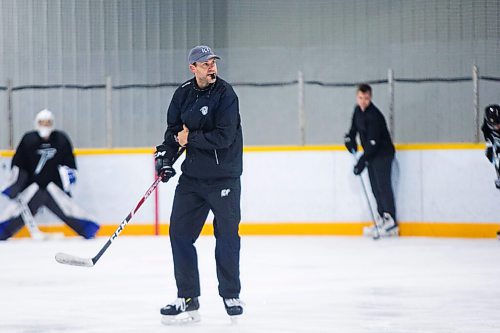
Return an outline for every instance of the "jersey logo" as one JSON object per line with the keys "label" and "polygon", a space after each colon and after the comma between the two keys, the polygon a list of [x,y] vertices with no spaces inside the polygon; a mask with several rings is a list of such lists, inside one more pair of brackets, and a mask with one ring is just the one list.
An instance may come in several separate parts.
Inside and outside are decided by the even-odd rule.
{"label": "jersey logo", "polygon": [[221,191],[221,197],[227,197],[229,194],[231,190],[229,189],[224,189],[222,190]]}
{"label": "jersey logo", "polygon": [[53,148],[42,148],[37,150],[37,154],[41,155],[40,159],[35,170],[35,175],[38,175],[41,171],[45,165],[47,161],[53,158],[57,152],[57,149]]}
{"label": "jersey logo", "polygon": [[208,113],[208,106],[202,106],[204,107],[200,108],[200,113],[201,111],[202,115],[207,115]]}

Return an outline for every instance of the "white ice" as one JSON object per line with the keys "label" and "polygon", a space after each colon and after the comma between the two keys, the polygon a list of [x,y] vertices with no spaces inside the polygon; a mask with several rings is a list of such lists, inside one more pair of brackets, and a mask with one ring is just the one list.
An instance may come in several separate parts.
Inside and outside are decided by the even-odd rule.
{"label": "white ice", "polygon": [[108,238],[101,238],[89,241],[72,238],[56,241],[36,242],[29,239],[15,239],[0,243],[0,332],[247,332],[454,332],[500,332],[500,242],[493,239],[453,239],[407,238],[374,240],[358,237],[243,237],[241,259],[242,298],[246,304],[245,313],[237,325],[231,325],[218,295],[215,269],[213,237],[202,237],[197,241],[202,291],[200,312],[202,321],[191,326],[169,327],[161,325],[159,309],[175,298],[176,294],[169,241],[167,237],[132,237],[120,236],[93,268],[61,265],[54,260],[55,253],[63,252],[84,257],[93,257]]}

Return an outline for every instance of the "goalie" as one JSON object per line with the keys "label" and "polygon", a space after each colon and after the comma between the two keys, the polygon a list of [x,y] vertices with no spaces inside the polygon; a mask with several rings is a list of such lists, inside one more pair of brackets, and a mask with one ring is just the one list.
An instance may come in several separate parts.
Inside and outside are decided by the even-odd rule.
{"label": "goalie", "polygon": [[44,109],[37,114],[35,120],[35,131],[27,132],[23,137],[12,159],[12,179],[11,184],[1,192],[12,200],[0,214],[0,240],[6,240],[17,233],[27,221],[23,221],[23,209],[29,209],[34,216],[41,206],[45,206],[63,221],[78,234],[87,239],[94,238],[100,226],[76,205],[70,194],[70,185],[76,181],[76,165],[71,142],[65,133],[54,129],[54,117],[51,111]]}

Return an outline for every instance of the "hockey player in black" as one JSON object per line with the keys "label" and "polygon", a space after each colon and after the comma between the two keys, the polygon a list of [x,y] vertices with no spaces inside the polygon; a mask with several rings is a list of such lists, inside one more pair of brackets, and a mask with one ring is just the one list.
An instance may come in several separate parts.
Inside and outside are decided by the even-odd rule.
{"label": "hockey player in black", "polygon": [[218,77],[216,60],[220,59],[208,46],[197,46],[191,50],[188,58],[190,71],[194,74],[193,78],[182,84],[174,93],[167,114],[167,127],[162,144],[158,146],[155,156],[157,173],[165,182],[176,173],[171,164],[172,158],[181,147],[186,147],[186,157],[181,167],[182,172],[176,190],[170,220],[170,236],[174,265],[174,272],[178,291],[177,300],[161,309],[162,323],[171,324],[200,320],[197,311],[199,307],[200,285],[195,244],[210,211],[214,214],[213,228],[216,240],[215,256],[220,295],[226,310],[230,316],[240,315],[243,311],[243,304],[239,298],[240,291],[239,264],[240,242],[239,230],[240,214],[240,178],[242,171],[242,152],[243,148],[241,123],[237,96],[230,84]]}
{"label": "hockey player in black", "polygon": [[482,129],[486,143],[486,148],[485,152],[486,156],[490,162],[494,165],[496,171],[497,177],[495,184],[496,188],[500,189],[500,144],[500,105],[490,105],[485,108],[484,121],[481,129]]}
{"label": "hockey player in black", "polygon": [[10,205],[0,213],[0,240],[6,240],[18,232],[27,221],[23,221],[23,209],[29,209],[34,216],[41,206],[45,206],[63,221],[77,233],[87,239],[93,238],[100,227],[80,208],[75,204],[69,193],[70,185],[76,181],[76,165],[70,141],[66,134],[61,131],[54,130],[54,116],[49,110],[42,110],[37,115],[35,121],[36,131],[27,132],[23,137],[14,155],[12,162],[12,183],[2,193],[12,199]]}
{"label": "hockey player in black", "polygon": [[[358,146],[356,140],[357,133],[359,136],[364,152],[358,160],[353,171],[355,175],[360,175],[366,166],[367,167],[372,190],[377,203],[377,210],[379,215],[375,222],[379,228],[380,236],[396,236],[400,233],[396,217],[396,210],[391,179],[391,172],[395,151],[383,114],[379,110],[371,101],[372,95],[372,88],[367,84],[362,84],[358,86],[356,95],[357,103],[352,118],[352,122],[350,130],[344,137],[345,145],[349,152],[356,154]],[[372,234],[374,231],[374,227],[369,227],[364,229],[364,234]]]}
{"label": "hockey player in black", "polygon": [[[495,104],[489,105],[485,108],[483,124],[481,128],[485,138],[486,144],[485,154],[489,161],[494,165],[496,172],[497,178],[495,181],[495,185],[497,189],[500,189],[500,106]],[[498,231],[497,234],[498,239],[500,239],[500,231]]]}

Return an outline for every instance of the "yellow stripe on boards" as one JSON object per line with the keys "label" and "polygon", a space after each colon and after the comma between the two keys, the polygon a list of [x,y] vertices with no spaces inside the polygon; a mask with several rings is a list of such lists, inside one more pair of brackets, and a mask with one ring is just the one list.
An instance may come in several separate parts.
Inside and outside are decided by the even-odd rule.
{"label": "yellow stripe on boards", "polygon": [[111,155],[144,154],[154,154],[154,148],[111,148],[113,149],[105,148],[78,148],[74,150],[75,155]]}
{"label": "yellow stripe on boards", "polygon": [[[351,236],[361,236],[363,227],[369,225],[369,222],[365,222],[355,223],[245,223],[240,224],[240,235],[245,236]],[[400,232],[401,236],[446,237],[475,238],[496,238],[496,233],[500,228],[500,223],[432,223],[404,222],[400,224]],[[136,236],[155,235],[155,226],[150,224],[129,224],[120,235]],[[56,226],[40,226],[42,232],[62,232],[67,236],[76,236],[76,233],[66,226],[61,224]],[[102,225],[97,236],[111,236],[119,225]],[[213,225],[207,222],[202,231],[202,235],[213,235]],[[162,236],[168,235],[168,224],[162,224],[159,229]],[[24,227],[15,237],[29,237],[28,231]]]}
{"label": "yellow stripe on boards", "polygon": [[[344,145],[307,145],[303,146],[293,145],[278,145],[274,146],[244,146],[244,153],[265,152],[279,152],[302,151],[346,151]],[[407,143],[403,144],[396,144],[396,150],[467,150],[484,149],[484,143]],[[141,148],[77,148],[74,151],[76,155],[113,155],[136,154],[153,154],[154,148],[143,147]],[[0,150],[0,157],[12,157],[15,151],[7,150]]]}
{"label": "yellow stripe on boards", "polygon": [[496,223],[429,223],[407,222],[405,223],[401,223],[400,232],[402,236],[416,236],[439,237],[477,238],[495,238],[497,230],[500,230],[500,222]]}
{"label": "yellow stripe on boards", "polygon": [[486,144],[482,143],[408,143],[406,144],[396,144],[396,150],[465,150],[484,149]]}

